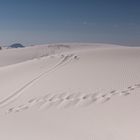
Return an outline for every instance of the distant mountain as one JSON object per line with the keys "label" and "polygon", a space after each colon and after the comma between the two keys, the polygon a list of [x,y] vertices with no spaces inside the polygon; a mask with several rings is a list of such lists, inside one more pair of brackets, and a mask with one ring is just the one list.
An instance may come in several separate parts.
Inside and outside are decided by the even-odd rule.
{"label": "distant mountain", "polygon": [[7,48],[24,48],[26,46],[21,45],[23,44],[17,43],[15,43],[11,45]]}

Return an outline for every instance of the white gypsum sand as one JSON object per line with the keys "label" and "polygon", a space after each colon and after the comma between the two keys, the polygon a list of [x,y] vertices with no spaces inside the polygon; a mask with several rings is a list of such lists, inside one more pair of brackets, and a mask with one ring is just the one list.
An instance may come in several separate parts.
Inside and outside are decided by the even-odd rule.
{"label": "white gypsum sand", "polygon": [[64,43],[60,44],[54,44],[33,46],[20,49],[7,49],[0,51],[0,125],[0,139],[5,140],[47,140],[45,139],[54,140],[78,140],[76,139],[85,140],[91,139],[100,140],[140,140],[140,112],[139,108],[140,104],[140,47],[130,47],[104,44]]}

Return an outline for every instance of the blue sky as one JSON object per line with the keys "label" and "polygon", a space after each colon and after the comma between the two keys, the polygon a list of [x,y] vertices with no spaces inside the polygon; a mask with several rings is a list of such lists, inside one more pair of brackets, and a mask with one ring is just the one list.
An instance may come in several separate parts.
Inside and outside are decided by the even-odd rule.
{"label": "blue sky", "polygon": [[18,42],[22,43],[26,45],[31,44],[40,44],[56,42],[84,42],[107,43],[111,43],[129,45],[140,45],[140,0],[0,0],[0,44],[7,45],[13,43]]}

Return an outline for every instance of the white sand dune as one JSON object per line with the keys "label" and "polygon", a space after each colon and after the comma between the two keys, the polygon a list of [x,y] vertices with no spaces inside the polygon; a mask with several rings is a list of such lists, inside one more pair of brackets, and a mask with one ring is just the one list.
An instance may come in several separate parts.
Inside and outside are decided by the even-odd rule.
{"label": "white sand dune", "polygon": [[56,140],[118,140],[140,140],[140,108],[139,110],[140,102],[140,47],[131,47],[103,44],[66,43],[62,44],[41,45],[19,49],[11,49],[0,51],[0,125],[0,139],[5,140]]}

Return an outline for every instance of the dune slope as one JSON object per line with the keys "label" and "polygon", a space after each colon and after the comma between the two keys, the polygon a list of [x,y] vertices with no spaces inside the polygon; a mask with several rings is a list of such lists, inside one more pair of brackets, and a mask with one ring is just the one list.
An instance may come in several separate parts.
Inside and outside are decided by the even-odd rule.
{"label": "dune slope", "polygon": [[[140,120],[139,122],[140,112],[139,108],[140,104],[140,64],[140,47],[128,47],[99,44],[68,44],[63,46],[59,44],[52,48],[43,46],[38,46],[21,49],[6,50],[1,53],[0,57],[4,59],[0,61],[0,123],[1,124],[0,129],[0,139],[7,140],[40,140],[38,139],[45,140],[47,139],[52,140],[66,140],[64,139],[73,140],[81,139],[80,140],[94,139],[97,140],[140,140]],[[13,56],[10,55],[12,50]]]}

